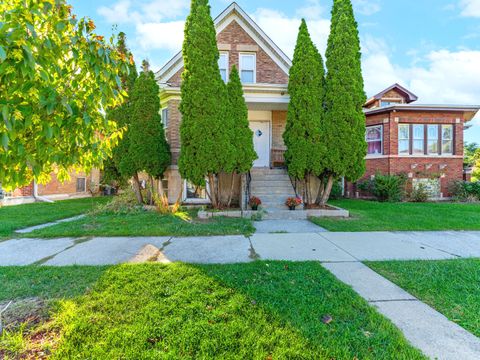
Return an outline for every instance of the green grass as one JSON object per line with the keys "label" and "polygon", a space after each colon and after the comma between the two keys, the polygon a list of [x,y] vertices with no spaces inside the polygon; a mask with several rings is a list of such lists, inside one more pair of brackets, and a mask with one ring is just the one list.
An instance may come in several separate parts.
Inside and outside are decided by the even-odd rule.
{"label": "green grass", "polygon": [[220,217],[207,220],[201,220],[195,219],[196,215],[194,211],[187,213],[183,212],[176,215],[162,215],[158,213],[149,211],[127,214],[108,214],[90,215],[83,219],[73,222],[59,224],[51,227],[37,230],[27,235],[30,237],[42,237],[46,238],[63,237],[100,236],[202,236],[248,234],[252,234],[255,230],[251,221],[247,219],[224,218]]}
{"label": "green grass", "polygon": [[[48,331],[42,330],[43,337],[49,339],[48,332],[53,330],[52,359],[78,358],[101,359],[351,359],[416,359],[423,358],[419,351],[410,346],[397,329],[350,289],[341,283],[318,263],[257,262],[248,264],[229,265],[193,266],[177,263],[165,265],[159,264],[122,265],[109,268],[90,292],[78,298],[66,301],[54,316]],[[34,335],[12,343],[24,349]],[[320,321],[326,314],[334,319],[329,325]]]}
{"label": "green grass", "polygon": [[332,205],[346,209],[350,211],[350,218],[346,219],[318,218],[311,218],[312,222],[330,231],[350,232],[367,231],[413,231],[468,230],[480,230],[480,204],[448,203],[383,203],[371,201],[355,200],[330,201]]}
{"label": "green grass", "polygon": [[43,299],[70,298],[82,294],[93,284],[94,284],[107,268],[102,266],[73,266],[69,267],[27,266],[20,266],[16,267],[0,267],[0,302],[4,301],[34,297],[39,297]]}
{"label": "green grass", "polygon": [[442,313],[447,317],[475,335],[480,337],[480,259],[458,259],[456,260],[432,261],[402,261],[380,262],[367,262],[368,266]]}
{"label": "green grass", "polygon": [[15,230],[27,227],[75,216],[90,211],[99,204],[105,203],[111,199],[103,196],[98,198],[87,198],[58,201],[54,203],[38,203],[10,206],[0,207],[0,239],[11,236]]}

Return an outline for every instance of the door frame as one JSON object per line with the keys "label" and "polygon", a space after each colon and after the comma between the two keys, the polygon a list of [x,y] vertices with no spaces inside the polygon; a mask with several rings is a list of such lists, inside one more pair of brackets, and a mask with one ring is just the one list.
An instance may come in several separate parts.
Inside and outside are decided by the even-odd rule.
{"label": "door frame", "polygon": [[[253,168],[270,168],[271,166],[271,160],[272,140],[272,120],[270,119],[268,120],[249,120],[249,124],[252,123],[268,123],[269,134],[268,143],[268,165],[266,166],[261,166],[259,167],[253,166]],[[252,135],[255,136],[255,134]]]}

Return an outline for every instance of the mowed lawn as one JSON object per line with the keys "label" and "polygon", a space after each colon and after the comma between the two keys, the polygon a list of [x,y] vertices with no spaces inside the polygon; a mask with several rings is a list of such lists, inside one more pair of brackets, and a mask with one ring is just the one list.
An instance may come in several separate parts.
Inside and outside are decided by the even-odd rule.
{"label": "mowed lawn", "polygon": [[346,209],[350,211],[350,218],[344,219],[320,218],[311,218],[312,222],[330,231],[344,232],[375,231],[426,231],[455,230],[480,230],[480,204],[454,203],[447,202],[435,203],[384,203],[371,201],[343,199],[343,200],[330,201],[332,205]]}
{"label": "mowed lawn", "polygon": [[11,206],[0,207],[0,239],[11,236],[15,230],[31,226],[37,225],[78,215],[91,211],[100,204],[104,204],[111,199],[107,197],[98,197],[92,198],[86,198],[57,201],[53,203],[47,203],[43,202]]}
{"label": "mowed lawn", "polygon": [[[83,296],[61,301],[49,322],[27,331],[18,341],[19,334],[7,333],[0,339],[0,355],[12,358],[45,351],[51,355],[51,359],[81,358],[100,359],[292,359],[417,359],[424,358],[418,350],[410,346],[396,327],[380,315],[351,289],[341,283],[318,263],[256,262],[250,264],[194,266],[177,263],[165,265],[159,264],[123,265],[112,267],[104,272],[97,283]],[[20,276],[8,278],[10,282],[19,282],[23,272],[30,272],[32,267],[14,269]],[[332,321],[321,321],[328,318]]]}
{"label": "mowed lawn", "polygon": [[224,218],[220,217],[206,220],[197,220],[195,211],[185,211],[172,215],[163,215],[153,211],[141,211],[127,214],[102,213],[88,216],[82,219],[73,222],[63,223],[47,228],[38,230],[26,235],[30,237],[42,237],[46,238],[65,237],[98,236],[200,236],[252,234],[255,230],[250,219]]}
{"label": "mowed lawn", "polygon": [[480,259],[458,259],[456,260],[432,261],[406,261],[372,262],[366,264],[379,273],[442,313],[447,317],[480,338]]}

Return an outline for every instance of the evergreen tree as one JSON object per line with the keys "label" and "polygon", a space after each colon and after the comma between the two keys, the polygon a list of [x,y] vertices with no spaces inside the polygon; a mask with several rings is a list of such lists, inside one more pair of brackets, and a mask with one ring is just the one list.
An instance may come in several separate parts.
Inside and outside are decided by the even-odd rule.
{"label": "evergreen tree", "polygon": [[226,94],[226,87],[221,77],[218,64],[219,54],[216,41],[216,33],[213,21],[210,14],[210,7],[207,0],[191,0],[191,11],[187,19],[185,27],[185,37],[183,47],[184,70],[182,77],[180,110],[182,114],[182,122],[180,127],[181,145],[181,151],[179,161],[179,169],[181,176],[198,186],[205,186],[205,178],[209,179],[209,189],[208,194],[214,207],[220,207],[220,185],[218,181],[218,174],[232,169],[233,163],[232,159],[233,151],[230,141],[230,128],[226,124],[227,107]]}
{"label": "evergreen tree", "polygon": [[286,127],[283,137],[287,150],[285,154],[285,159],[289,175],[304,182],[305,200],[307,204],[313,203],[310,193],[309,180],[311,176],[319,176],[324,170],[323,160],[326,152],[326,147],[321,135],[321,124],[324,119],[324,111],[323,102],[325,91],[325,74],[323,60],[316,47],[312,41],[305,21],[303,18],[299,31],[291,68],[290,68],[288,89],[290,96]]}
{"label": "evergreen tree", "polygon": [[152,71],[150,71],[148,62],[144,61],[142,65],[143,70],[135,82],[132,94],[132,108],[129,141],[129,156],[137,171],[145,171],[149,176],[152,190],[156,189],[155,188],[153,179],[161,180],[165,171],[171,162],[170,147],[166,140],[163,126],[160,115],[159,88]]}
{"label": "evergreen tree", "polygon": [[227,86],[228,100],[228,120],[230,124],[231,134],[231,144],[235,150],[233,154],[231,189],[227,206],[230,206],[233,190],[234,183],[233,178],[235,173],[240,174],[248,172],[253,167],[253,162],[257,157],[254,147],[253,140],[253,133],[249,126],[247,106],[245,102],[242,84],[235,64],[232,68]]}
{"label": "evergreen tree", "polygon": [[327,62],[326,93],[325,98],[326,114],[322,134],[328,147],[325,176],[328,180],[320,204],[325,204],[328,200],[333,183],[337,178],[344,177],[350,181],[357,181],[365,172],[365,159],[367,146],[365,140],[365,116],[363,112],[363,106],[366,100],[361,67],[361,53],[357,22],[354,17],[352,5],[350,0],[334,0],[332,12],[331,28],[326,55]]}

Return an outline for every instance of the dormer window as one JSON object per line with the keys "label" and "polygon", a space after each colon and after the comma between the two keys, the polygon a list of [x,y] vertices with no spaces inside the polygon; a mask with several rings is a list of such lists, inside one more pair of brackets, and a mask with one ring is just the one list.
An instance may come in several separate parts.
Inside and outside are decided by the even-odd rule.
{"label": "dormer window", "polygon": [[228,82],[228,53],[224,52],[226,53],[220,53],[220,55],[218,63],[222,79],[225,83]]}
{"label": "dormer window", "polygon": [[240,75],[242,83],[247,84],[256,83],[256,54],[250,53],[244,53],[240,55],[239,63],[240,69]]}

